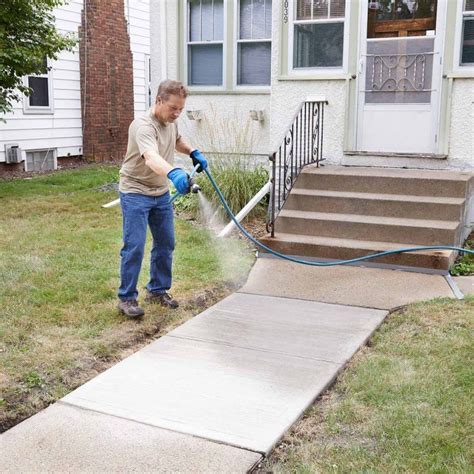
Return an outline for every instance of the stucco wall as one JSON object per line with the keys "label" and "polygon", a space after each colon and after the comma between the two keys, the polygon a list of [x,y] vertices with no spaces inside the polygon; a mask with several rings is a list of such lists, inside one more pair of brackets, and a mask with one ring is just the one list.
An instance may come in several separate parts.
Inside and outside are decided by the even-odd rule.
{"label": "stucco wall", "polygon": [[[269,151],[270,115],[270,96],[266,94],[243,94],[239,93],[211,94],[203,94],[191,91],[186,103],[186,108],[178,122],[180,132],[194,145],[208,152],[232,153],[237,151],[237,144],[241,144],[242,152],[249,153],[267,155]],[[179,5],[177,0],[152,0],[151,5],[152,58],[152,92],[155,96],[159,83],[166,78],[184,80],[180,66],[183,53],[180,49],[181,41],[179,35]],[[264,110],[264,121],[251,120],[249,114],[250,110]],[[189,120],[186,110],[202,110],[202,120]],[[166,22],[166,49],[162,49],[162,37],[160,33],[161,29]],[[161,16],[165,13],[165,23]],[[166,65],[164,65],[164,56],[166,56]],[[164,1],[165,8],[160,4]]]}
{"label": "stucco wall", "polygon": [[[210,127],[214,127],[214,132],[221,130],[219,140],[214,141],[212,151],[234,151],[236,140],[225,126],[232,126],[239,132],[247,127],[252,132],[248,140],[254,144],[253,152],[266,155],[277,149],[295,114],[302,102],[309,97],[324,98],[330,102],[325,108],[324,125],[324,156],[329,163],[359,166],[395,166],[400,167],[474,169],[474,79],[455,79],[447,109],[442,111],[447,120],[449,130],[441,130],[440,136],[448,137],[448,159],[381,157],[344,155],[344,138],[348,141],[348,148],[352,148],[351,142],[355,120],[347,115],[356,106],[349,101],[354,101],[354,94],[349,92],[349,82],[343,79],[333,80],[289,80],[281,78],[281,52],[282,2],[273,1],[272,68],[271,95],[229,94],[202,94],[192,92],[187,102],[186,110],[201,110],[204,115],[203,121],[190,121],[184,113],[179,122],[181,131],[191,142],[204,149],[208,148]],[[179,50],[183,41],[179,36],[179,12],[177,0],[151,0],[152,62],[152,85],[154,94],[159,83],[164,77],[162,59],[164,49],[166,56],[166,77],[183,80],[181,66],[183,51]],[[351,8],[349,69],[347,77],[353,72],[356,64],[358,28],[358,8]],[[166,48],[162,48],[160,32],[161,24],[161,1],[166,3]],[[249,125],[249,112],[253,109],[262,109],[266,113],[264,122],[254,122]]]}
{"label": "stucco wall", "polygon": [[451,108],[451,121],[449,133],[449,151],[448,158],[450,167],[461,169],[474,168],[474,78],[472,79],[455,79],[453,85]]}

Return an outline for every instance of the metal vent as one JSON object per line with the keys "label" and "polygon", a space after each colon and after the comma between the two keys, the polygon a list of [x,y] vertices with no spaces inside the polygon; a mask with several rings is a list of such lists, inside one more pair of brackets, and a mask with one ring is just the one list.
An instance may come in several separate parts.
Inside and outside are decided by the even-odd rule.
{"label": "metal vent", "polygon": [[5,144],[5,160],[7,164],[12,164],[21,163],[23,160],[22,155],[22,151],[18,144],[16,143],[8,143],[10,144]]}

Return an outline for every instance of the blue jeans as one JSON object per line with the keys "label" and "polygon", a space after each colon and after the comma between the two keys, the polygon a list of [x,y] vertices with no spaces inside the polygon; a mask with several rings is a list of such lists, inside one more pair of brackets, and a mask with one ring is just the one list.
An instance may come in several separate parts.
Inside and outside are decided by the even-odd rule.
{"label": "blue jeans", "polygon": [[163,293],[170,289],[172,280],[172,259],[175,242],[174,235],[173,209],[168,192],[163,195],[156,197],[133,193],[120,193],[123,221],[123,246],[120,253],[121,257],[120,273],[121,277],[121,284],[117,296],[122,300],[136,300],[138,295],[137,285],[143,259],[147,230],[149,225],[153,239],[153,246],[151,251],[150,272],[150,280],[146,288],[151,292],[157,294]]}

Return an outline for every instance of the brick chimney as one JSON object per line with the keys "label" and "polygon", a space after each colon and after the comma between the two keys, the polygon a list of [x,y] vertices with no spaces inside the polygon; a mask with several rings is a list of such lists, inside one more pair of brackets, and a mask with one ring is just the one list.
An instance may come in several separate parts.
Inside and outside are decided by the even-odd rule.
{"label": "brick chimney", "polygon": [[84,0],[84,7],[82,11],[82,25],[80,31],[80,57],[81,99],[83,130],[83,157],[95,161],[122,160],[127,146],[128,128],[134,117],[133,78],[133,61],[124,10],[124,0]]}

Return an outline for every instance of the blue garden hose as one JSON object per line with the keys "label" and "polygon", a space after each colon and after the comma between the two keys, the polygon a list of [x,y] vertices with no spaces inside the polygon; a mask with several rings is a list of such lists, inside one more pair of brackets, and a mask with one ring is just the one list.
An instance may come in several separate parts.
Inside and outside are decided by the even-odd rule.
{"label": "blue garden hose", "polygon": [[[243,234],[252,242],[269,253],[280,258],[297,263],[312,266],[324,267],[350,264],[389,255],[426,250],[451,250],[474,255],[474,250],[465,249],[460,247],[439,245],[408,248],[404,248],[396,250],[380,252],[357,258],[345,260],[340,260],[329,262],[320,262],[305,260],[283,254],[272,249],[262,243],[255,238],[247,231],[243,227],[236,219],[218,186],[208,169],[205,169],[206,174],[220,199],[228,215]],[[173,200],[177,197],[174,195]],[[192,174],[196,171],[196,168]]]}

